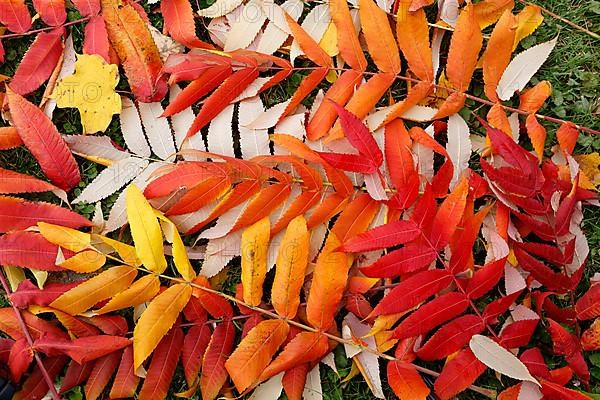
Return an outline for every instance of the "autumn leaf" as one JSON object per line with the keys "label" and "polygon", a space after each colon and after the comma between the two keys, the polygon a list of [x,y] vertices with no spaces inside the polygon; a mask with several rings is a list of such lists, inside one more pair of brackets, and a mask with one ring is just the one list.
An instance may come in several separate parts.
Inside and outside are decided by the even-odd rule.
{"label": "autumn leaf", "polygon": [[71,107],[79,110],[84,133],[92,133],[105,131],[112,119],[112,115],[121,113],[121,97],[114,91],[119,79],[118,66],[108,64],[99,55],[78,55],[74,74],[64,78],[58,83],[51,97],[55,99],[58,107],[63,108]]}

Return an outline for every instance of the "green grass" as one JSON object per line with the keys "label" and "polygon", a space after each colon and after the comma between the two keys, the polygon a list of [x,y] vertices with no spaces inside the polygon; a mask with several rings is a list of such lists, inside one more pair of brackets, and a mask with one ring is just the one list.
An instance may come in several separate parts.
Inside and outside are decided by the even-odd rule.
{"label": "green grass", "polygon": [[[560,35],[559,42],[553,53],[533,79],[533,83],[543,80],[551,81],[553,89],[553,96],[540,111],[540,113],[568,120],[596,130],[600,129],[600,100],[599,96],[600,48],[599,41],[546,15],[544,23],[532,36],[523,41],[518,51]],[[354,400],[372,398],[369,388],[359,375],[346,383],[340,382],[350,371],[351,364],[345,357],[342,347],[337,347],[335,358],[341,377],[337,376],[329,367],[321,366],[322,385],[324,398],[328,400]],[[544,7],[594,32],[600,32],[600,1],[568,0],[547,0],[539,3]],[[600,208],[585,208],[583,227],[588,237],[590,248],[586,277],[600,271]],[[0,166],[44,178],[36,162],[24,148],[0,152]],[[34,37],[5,40],[6,61],[0,68],[0,73],[11,76]],[[76,110],[56,110],[54,121],[61,132],[69,134],[79,133],[81,127]],[[284,83],[269,91],[264,100],[269,104],[274,104],[287,99],[299,84],[300,75],[296,74]],[[96,164],[79,159],[83,181],[74,191],[74,196],[99,173]],[[600,151],[600,137],[582,134],[579,139],[577,151],[581,153]],[[599,394],[598,379],[600,375],[600,353],[587,354],[595,378],[593,391]],[[224,283],[227,292],[232,294],[239,279],[239,268],[231,268]],[[488,373],[477,382],[482,386],[501,389],[492,373]],[[76,25],[73,29],[76,49],[80,52],[83,34],[82,26]],[[116,118],[106,133],[122,144]],[[76,207],[77,211],[89,217],[93,211],[93,205],[82,204]],[[548,141],[553,142],[557,125],[543,122],[548,131]],[[181,371],[178,371],[173,386],[174,391],[184,389]],[[458,396],[461,400],[482,398],[468,391]],[[76,389],[68,397],[73,400],[81,398],[81,389]],[[160,28],[162,24],[160,17],[153,13],[152,22]],[[48,201],[57,201],[52,195],[43,195],[34,198]],[[0,295],[0,308],[8,305],[6,299]],[[76,12],[69,12],[69,20],[80,18]],[[107,207],[111,203],[110,199],[102,204]],[[392,397],[385,383],[386,394]],[[381,377],[385,379],[384,369]],[[42,27],[38,21],[36,27]]]}

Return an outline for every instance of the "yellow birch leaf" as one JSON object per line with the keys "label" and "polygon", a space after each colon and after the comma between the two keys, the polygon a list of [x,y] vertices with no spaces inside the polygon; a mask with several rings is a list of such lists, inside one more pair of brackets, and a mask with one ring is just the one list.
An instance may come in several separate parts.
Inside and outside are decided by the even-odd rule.
{"label": "yellow birch leaf", "polygon": [[127,266],[117,266],[108,269],[84,282],[64,293],[51,303],[50,307],[55,308],[72,315],[76,315],[85,312],[99,302],[109,298],[126,289],[131,285],[137,274],[137,269]]}
{"label": "yellow birch leaf", "polygon": [[243,293],[244,301],[253,306],[258,306],[261,302],[263,291],[263,285],[267,270],[267,255],[270,237],[270,224],[269,217],[265,217],[249,227],[242,233],[241,244],[241,279],[243,287]]}
{"label": "yellow birch leaf", "polygon": [[99,314],[104,314],[109,312],[123,309],[129,307],[138,305],[143,303],[149,301],[157,295],[160,289],[160,279],[155,275],[146,275],[135,282],[127,289],[117,294],[107,303],[101,308],[94,313]]}
{"label": "yellow birch leaf", "polygon": [[192,294],[192,287],[184,282],[170,287],[155,298],[148,306],[139,319],[134,330],[133,339],[134,363],[134,369],[137,373],[143,362],[150,356],[160,341],[171,328],[177,319],[179,314],[187,304]]}
{"label": "yellow birch leaf", "polygon": [[78,55],[75,67],[75,73],[62,79],[57,85],[50,97],[56,100],[57,108],[78,108],[83,128],[83,133],[88,134],[106,130],[112,119],[113,114],[119,114],[121,110],[121,98],[115,91],[119,78],[118,66],[111,64],[107,64],[102,57],[95,55]]}
{"label": "yellow birch leaf", "polygon": [[153,272],[158,273],[162,273],[166,269],[167,263],[164,255],[163,240],[161,229],[153,209],[137,186],[131,185],[127,188],[126,199],[127,214],[134,243],[136,252],[144,266]]}

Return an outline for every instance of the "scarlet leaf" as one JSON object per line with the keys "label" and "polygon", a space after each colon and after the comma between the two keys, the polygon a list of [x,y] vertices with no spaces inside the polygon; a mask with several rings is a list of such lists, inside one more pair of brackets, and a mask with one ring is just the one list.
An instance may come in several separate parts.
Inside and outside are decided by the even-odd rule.
{"label": "scarlet leaf", "polygon": [[20,308],[26,308],[31,305],[47,306],[53,301],[67,291],[78,285],[80,282],[70,283],[50,283],[45,285],[43,289],[41,289],[29,280],[25,280],[20,283],[16,291],[10,295],[11,302],[16,306]]}
{"label": "scarlet leaf", "polygon": [[188,47],[205,48],[212,48],[213,46],[198,39],[196,35],[196,30],[193,11],[190,3],[186,0],[167,0],[160,3],[162,16],[163,15],[167,32],[177,41]]}
{"label": "scarlet leaf", "polygon": [[6,25],[9,30],[16,33],[23,33],[29,30],[32,24],[32,19],[24,0],[2,0],[0,3],[0,22],[5,25]]}
{"label": "scarlet leaf", "polygon": [[447,400],[453,397],[467,388],[486,370],[486,366],[476,358],[470,349],[464,349],[447,363],[444,367],[440,375],[435,382],[434,386],[436,394],[443,400]]}
{"label": "scarlet leaf", "polygon": [[441,205],[435,216],[435,220],[430,237],[430,242],[434,249],[439,250],[446,246],[450,240],[462,218],[466,203],[466,198],[469,190],[467,179],[463,178]]}
{"label": "scarlet leaf", "polygon": [[122,398],[133,397],[139,381],[139,377],[135,375],[133,363],[133,346],[129,346],[124,349],[122,356],[110,393],[110,398]]}
{"label": "scarlet leaf", "polygon": [[481,332],[485,329],[483,321],[480,317],[473,315],[464,315],[449,322],[440,328],[417,352],[419,358],[430,361],[443,358],[460,350],[467,344],[472,336]]}
{"label": "scarlet leaf", "polygon": [[31,268],[49,271],[58,271],[63,270],[55,264],[58,251],[58,247],[45,240],[41,234],[27,231],[18,231],[6,234],[0,237],[0,264],[16,266],[24,268]]}
{"label": "scarlet leaf", "polygon": [[477,299],[489,292],[498,282],[502,276],[504,271],[504,266],[506,262],[504,258],[485,265],[481,270],[477,271],[473,277],[469,281],[466,290],[468,296],[472,299]]}
{"label": "scarlet leaf", "polygon": [[[21,314],[27,328],[33,340],[36,340],[42,337],[61,339],[66,339],[67,336],[65,332],[53,324],[38,317],[27,311],[21,311]],[[13,339],[18,340],[25,337],[14,310],[9,307],[0,309],[0,331],[5,333]]]}
{"label": "scarlet leaf", "polygon": [[78,338],[70,341],[44,337],[39,339],[34,342],[34,348],[50,356],[56,356],[62,354],[68,355],[72,359],[81,364],[91,361],[125,347],[131,343],[129,339],[123,337],[106,335],[98,335]]}
{"label": "scarlet leaf", "polygon": [[235,338],[235,327],[230,320],[225,320],[216,327],[204,355],[202,363],[202,373],[200,379],[200,386],[203,399],[212,400],[217,396],[221,388],[228,378],[227,370],[225,368],[225,363],[233,348],[233,342]]}
{"label": "scarlet leaf", "polygon": [[410,244],[400,249],[393,251],[380,258],[375,263],[360,269],[364,274],[370,277],[393,277],[404,274],[417,271],[424,269],[432,263],[436,258],[437,252],[430,247],[420,244]]}
{"label": "scarlet leaf", "polygon": [[388,363],[387,372],[388,382],[397,396],[402,399],[424,400],[428,397],[430,390],[425,383],[415,368],[412,364],[400,361],[393,361]]}
{"label": "scarlet leaf", "polygon": [[420,234],[420,230],[414,222],[402,220],[389,223],[360,234],[352,238],[344,243],[339,250],[347,252],[361,252],[386,248],[409,242],[416,238]]}
{"label": "scarlet leaf", "polygon": [[40,15],[43,21],[47,24],[51,26],[57,26],[62,25],[65,21],[67,16],[65,9],[65,4],[64,0],[34,0],[33,3],[36,10]]}
{"label": "scarlet leaf", "polygon": [[111,63],[109,52],[110,46],[105,22],[103,16],[94,16],[87,24],[85,28],[84,37],[83,50],[85,54],[96,54],[102,57],[107,63]]}
{"label": "scarlet leaf", "polygon": [[37,107],[7,87],[7,96],[12,120],[20,136],[27,147],[32,153],[39,163],[46,176],[61,189],[68,190],[80,182],[80,177],[77,163],[60,134],[50,119]]}
{"label": "scarlet leaf", "polygon": [[72,0],[72,2],[75,6],[81,15],[85,17],[97,15],[100,12],[101,8],[100,0]]}
{"label": "scarlet leaf", "polygon": [[104,389],[109,382],[115,370],[119,364],[121,357],[121,352],[114,352],[97,359],[95,362],[92,370],[84,388],[86,399],[95,400],[101,395]]}
{"label": "scarlet leaf", "polygon": [[439,325],[459,315],[468,308],[468,301],[462,293],[453,292],[441,296],[420,307],[420,308],[403,320],[399,326],[394,330],[393,337],[399,339],[411,337],[427,332]]}
{"label": "scarlet leaf", "polygon": [[179,328],[175,328],[160,341],[152,358],[146,378],[138,395],[138,399],[162,399],[166,398],[179,358],[182,349],[184,337],[183,331]]}
{"label": "scarlet leaf", "polygon": [[62,383],[60,393],[64,393],[86,381],[89,377],[94,367],[94,362],[89,362],[82,365],[75,361],[71,361],[68,366]]}
{"label": "scarlet leaf", "polygon": [[600,316],[600,285],[596,284],[591,287],[577,302],[575,306],[575,309],[577,313],[577,318],[581,320],[591,319],[595,317]]}
{"label": "scarlet leaf", "polygon": [[184,373],[188,386],[191,387],[198,376],[204,355],[210,341],[212,333],[207,325],[203,324],[199,324],[191,327],[185,336],[183,344],[181,356]]}
{"label": "scarlet leaf", "polygon": [[[44,378],[45,375],[37,364],[36,366],[23,383],[22,383],[20,392],[14,393],[13,400],[18,400],[41,399],[48,393],[49,388]],[[42,361],[45,367],[48,376],[53,380],[59,375],[68,361],[68,357],[62,356],[51,357],[50,358],[42,357]]]}
{"label": "scarlet leaf", "polygon": [[10,370],[11,380],[14,382],[20,382],[22,376],[28,369],[33,359],[34,354],[26,339],[24,338],[15,341],[11,349],[7,364]]}
{"label": "scarlet leaf", "polygon": [[402,281],[387,294],[377,305],[373,311],[373,315],[390,314],[400,313],[416,306],[421,302],[445,288],[452,282],[452,277],[446,270],[438,269],[420,272]]}
{"label": "scarlet leaf", "polygon": [[324,152],[317,153],[328,163],[335,168],[345,171],[356,172],[367,174],[375,173],[379,168],[369,160],[360,155],[350,154],[344,154]]}

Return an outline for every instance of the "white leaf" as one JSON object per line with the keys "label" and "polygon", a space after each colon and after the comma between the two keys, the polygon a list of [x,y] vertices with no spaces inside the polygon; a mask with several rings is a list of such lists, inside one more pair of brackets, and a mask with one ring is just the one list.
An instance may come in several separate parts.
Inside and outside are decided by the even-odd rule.
{"label": "white leaf", "polygon": [[433,32],[432,41],[432,59],[434,74],[434,78],[437,77],[440,65],[440,61],[441,47],[445,33],[445,30],[435,28]]}
{"label": "white leaf", "polygon": [[[62,63],[61,68],[57,76],[56,81],[57,83],[67,76],[71,75],[75,72],[76,55],[71,34],[70,33],[65,42]],[[50,97],[44,106],[44,112],[51,120],[53,112],[56,107],[56,100]]]}
{"label": "white leaf", "polygon": [[457,0],[445,0],[442,5],[440,15],[441,19],[445,22],[452,27],[455,27],[456,23],[458,19],[460,8],[459,4]]}
{"label": "white leaf", "polygon": [[159,101],[151,103],[139,103],[138,108],[145,132],[153,152],[161,159],[165,160],[174,157],[175,149],[173,138],[169,124],[165,117],[159,117],[164,111]]}
{"label": "white leaf", "polygon": [[163,33],[150,24],[146,24],[149,30],[159,52],[160,57],[164,63],[170,54],[175,54],[182,53],[185,49],[185,47],[173,39],[169,36],[162,34]]}
{"label": "white leaf", "polygon": [[190,213],[169,216],[169,218],[177,227],[180,232],[186,232],[188,231],[204,220],[209,217],[210,213],[217,204],[219,200],[216,200],[199,209]]}
{"label": "white leaf", "polygon": [[233,227],[241,215],[246,206],[250,200],[246,200],[246,201],[228,210],[219,217],[216,224],[210,228],[202,232],[199,237],[206,239],[214,239],[223,237],[227,235]]}
{"label": "white leaf", "polygon": [[259,115],[250,123],[246,125],[248,128],[259,129],[268,129],[276,125],[279,120],[283,114],[286,110],[291,101],[291,99],[282,102],[274,105]]}
{"label": "white leaf", "polygon": [[532,382],[539,386],[539,382],[532,376],[526,366],[514,355],[491,339],[485,336],[476,334],[472,337],[469,343],[470,348],[477,359],[490,368],[506,376],[519,380]]}
{"label": "white leaf", "polygon": [[323,395],[321,383],[321,379],[319,367],[319,363],[310,370],[306,377],[306,381],[302,396],[303,400],[323,400]]}
{"label": "white leaf", "polygon": [[[305,117],[305,113],[286,116],[280,122],[275,125],[274,132],[287,134],[292,136],[303,141],[306,134],[305,125],[304,126]],[[283,149],[278,145],[274,145],[275,154],[289,154],[289,151]]]}
{"label": "white leaf", "polygon": [[[433,150],[417,142],[414,142],[412,148],[415,159],[415,163],[417,166],[418,174],[424,176],[429,182],[433,178],[434,172],[433,165],[434,167],[434,155]],[[429,136],[433,137],[434,129],[432,125],[431,125],[424,130]],[[422,184],[423,188],[425,186]]]}
{"label": "white leaf", "polygon": [[203,262],[200,274],[209,278],[219,273],[227,264],[231,260],[235,257],[240,255],[241,241],[241,236],[242,230],[239,230],[233,233],[217,239],[212,239],[207,243],[205,260]]}
{"label": "white leaf", "polygon": [[241,94],[235,99],[230,103],[233,104],[238,103],[243,100],[249,98],[257,96],[262,88],[271,78],[269,77],[257,77],[251,84],[247,86]]}
{"label": "white leaf", "polygon": [[143,129],[141,120],[137,109],[134,103],[128,97],[122,96],[122,110],[119,117],[120,119],[122,134],[128,149],[132,152],[142,157],[149,157],[151,154],[151,150],[146,139]]}
{"label": "white leaf", "polygon": [[[331,16],[329,12],[329,4],[319,4],[310,11],[304,19],[301,25],[308,35],[312,37],[317,43],[319,43],[330,24],[331,20]],[[296,57],[303,54],[297,41],[294,39],[291,46],[290,53],[290,61],[293,63]]]}
{"label": "white leaf", "polygon": [[243,0],[218,0],[207,8],[198,10],[197,14],[201,17],[205,17],[214,18],[218,17],[223,16],[230,13],[240,5],[243,3]]}
{"label": "white leaf", "polygon": [[[211,121],[208,130],[208,151],[218,154],[235,157],[232,132],[232,122],[234,110],[234,105],[229,105]],[[193,136],[197,136],[201,137],[200,133]]]}
{"label": "white leaf", "polygon": [[505,266],[504,270],[505,290],[507,295],[510,295],[524,289],[526,286],[525,280],[519,271],[514,267],[507,263]]}
{"label": "white leaf", "polygon": [[509,100],[515,92],[523,90],[533,76],[540,68],[556,45],[558,37],[551,40],[532,47],[515,56],[509,64],[503,74],[498,84],[497,93],[500,99],[504,101]]}
{"label": "white leaf", "polygon": [[[177,149],[180,149],[182,144],[186,137],[187,133],[195,118],[191,105],[181,111],[171,116],[170,117],[171,123],[173,130]],[[169,98],[171,102],[183,91],[176,83],[170,89]],[[201,138],[200,134],[195,135]]]}
{"label": "white leaf", "polygon": [[261,100],[259,96],[250,98],[239,103],[239,110],[238,115],[240,139],[240,144],[242,155],[244,159],[249,159],[255,156],[262,155],[270,155],[269,138],[267,129],[253,129],[246,126],[252,122],[257,114],[263,113],[264,108]]}
{"label": "white leaf", "polygon": [[224,51],[232,51],[238,49],[246,49],[253,42],[266,20],[266,16],[262,10],[259,1],[255,0],[250,0],[244,7],[241,14],[232,25],[227,37],[224,48]]}
{"label": "white leaf", "polygon": [[463,173],[468,167],[469,160],[471,155],[472,147],[470,139],[470,133],[468,125],[459,114],[454,114],[449,117],[447,132],[448,139],[446,147],[448,154],[454,166],[453,175],[449,189],[453,189],[454,187],[460,179]]}
{"label": "white leaf", "polygon": [[384,201],[388,200],[387,194],[381,180],[380,175],[376,172],[371,174],[364,174],[364,180],[368,194],[370,195],[370,197],[377,201]]}
{"label": "white leaf", "polygon": [[335,356],[333,352],[330,352],[325,356],[321,359],[321,363],[322,363],[332,369],[336,374],[336,375],[340,376],[339,371],[338,373],[337,367],[335,363]]}
{"label": "white leaf", "polygon": [[522,383],[518,395],[517,400],[539,400],[544,397],[539,388],[536,384],[527,381]]}
{"label": "white leaf", "polygon": [[267,18],[281,30],[288,33],[290,36],[292,33],[287,23],[285,15],[287,10],[284,10],[281,6],[277,5],[273,0],[262,0],[260,3],[262,9]]}
{"label": "white leaf", "polygon": [[[126,192],[122,191],[113,204],[104,227],[104,233],[111,232],[121,227],[127,223],[126,204]],[[141,190],[144,190],[149,182],[148,180],[154,171],[158,169],[161,165],[160,163],[152,163],[145,168],[132,182]]]}
{"label": "white leaf", "polygon": [[[276,21],[271,21],[265,29],[256,51],[260,53],[268,54],[272,54],[279,49],[290,35],[289,29],[286,24],[287,30],[281,29]],[[303,10],[303,3],[299,0],[288,0],[281,5],[281,8],[287,12],[296,22],[301,15]],[[263,1],[263,12],[265,9],[265,4]],[[267,14],[267,18],[269,18],[269,14]]]}
{"label": "white leaf", "polygon": [[119,161],[104,169],[81,193],[72,203],[86,202],[93,203],[101,200],[116,192],[140,174],[148,164],[147,160],[142,159],[135,157],[130,158]]}
{"label": "white leaf", "polygon": [[277,400],[280,396],[283,390],[282,381],[285,372],[281,372],[256,387],[252,394],[249,398],[251,400]]}
{"label": "white leaf", "polygon": [[83,157],[92,157],[109,161],[110,163],[129,158],[132,154],[117,149],[112,143],[111,139],[107,136],[75,135],[64,135],[63,138],[72,152]]}
{"label": "white leaf", "polygon": [[519,141],[520,132],[519,113],[515,112],[508,117],[509,124],[511,129],[512,136],[515,142],[518,143]]}

